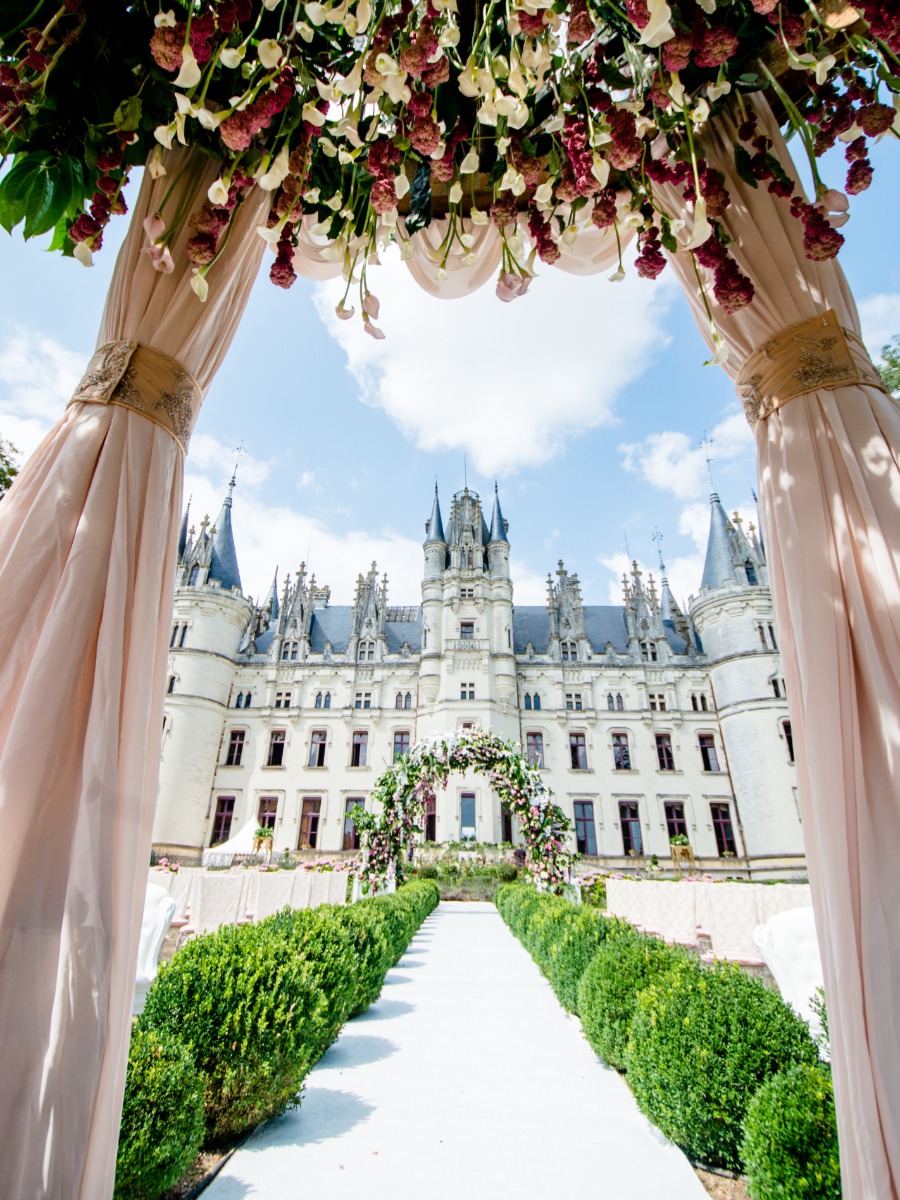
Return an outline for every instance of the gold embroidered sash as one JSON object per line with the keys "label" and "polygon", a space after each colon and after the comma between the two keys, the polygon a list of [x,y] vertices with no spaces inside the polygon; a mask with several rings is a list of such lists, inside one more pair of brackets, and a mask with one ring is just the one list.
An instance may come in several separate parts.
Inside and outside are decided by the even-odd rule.
{"label": "gold embroidered sash", "polygon": [[134,341],[125,340],[108,343],[96,351],[70,402],[113,404],[132,409],[169,432],[185,454],[202,399],[201,389],[184,367],[171,357]]}
{"label": "gold embroidered sash", "polygon": [[792,399],[818,390],[860,384],[888,391],[859,337],[852,332],[841,327],[832,309],[820,315],[787,328],[755,350],[746,361],[736,380],[736,387],[751,428]]}

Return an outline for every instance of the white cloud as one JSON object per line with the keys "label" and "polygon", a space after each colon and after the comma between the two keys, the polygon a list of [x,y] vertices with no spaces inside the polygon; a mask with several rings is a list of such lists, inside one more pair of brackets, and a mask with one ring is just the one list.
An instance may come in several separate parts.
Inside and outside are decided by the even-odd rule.
{"label": "white cloud", "polygon": [[900,334],[900,293],[877,293],[864,299],[858,303],[863,339],[873,359],[879,361],[882,347],[891,341],[894,335]]}
{"label": "white cloud", "polygon": [[[679,431],[667,430],[648,435],[642,442],[619,445],[624,469],[638,475],[655,487],[670,492],[679,500],[692,500],[710,489],[706,465],[707,450],[691,442],[688,435]],[[754,455],[753,437],[742,412],[734,412],[723,419],[711,432],[711,456],[716,464],[731,464],[745,457],[750,463]]]}
{"label": "white cloud", "polygon": [[259,459],[211,434],[203,433],[195,433],[191,438],[189,467],[202,472],[214,471],[219,475],[225,465],[232,464],[236,467],[238,477],[243,485],[254,487],[266,481],[271,473],[272,461]]}
{"label": "white cloud", "polygon": [[12,442],[20,452],[20,462],[24,461],[37,447],[45,435],[62,413],[84,372],[86,361],[84,353],[71,350],[52,338],[15,324],[6,327],[0,339],[0,436]]}
{"label": "white cloud", "polygon": [[369,271],[368,282],[381,301],[380,325],[387,337],[378,343],[364,333],[360,320],[339,321],[332,310],[344,292],[341,280],[319,285],[315,302],[326,328],[345,353],[363,401],[386,412],[409,439],[425,450],[465,449],[479,472],[488,476],[546,462],[561,453],[569,439],[584,430],[616,422],[614,407],[619,391],[639,377],[652,355],[668,344],[661,323],[675,290],[674,283],[647,284],[631,273],[624,283],[613,285],[598,277],[575,277],[545,268],[526,296],[506,305],[498,300],[490,283],[472,295],[452,302],[435,299],[416,286],[397,257],[391,254],[377,271]]}

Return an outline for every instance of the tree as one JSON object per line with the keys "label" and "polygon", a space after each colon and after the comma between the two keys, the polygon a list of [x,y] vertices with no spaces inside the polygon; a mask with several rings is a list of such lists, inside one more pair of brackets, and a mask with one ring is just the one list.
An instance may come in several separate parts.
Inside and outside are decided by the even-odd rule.
{"label": "tree", "polygon": [[0,498],[4,495],[10,488],[19,468],[13,457],[18,453],[16,447],[0,438]]}
{"label": "tree", "polygon": [[878,368],[889,391],[895,396],[900,392],[900,334],[893,336],[890,343],[884,345],[881,351],[882,365]]}

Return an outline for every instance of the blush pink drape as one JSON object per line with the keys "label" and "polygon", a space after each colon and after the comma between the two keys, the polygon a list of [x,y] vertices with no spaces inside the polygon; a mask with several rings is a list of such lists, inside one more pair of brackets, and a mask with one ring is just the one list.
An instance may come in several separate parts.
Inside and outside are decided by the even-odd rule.
{"label": "blush pink drape", "polygon": [[[791,400],[756,427],[762,522],[796,743],[800,807],[826,982],[845,1200],[898,1200],[900,1181],[900,941],[896,927],[900,908],[900,414],[897,403],[875,387],[856,384],[811,392]],[[737,262],[756,284],[754,304],[732,316],[716,316],[731,353],[726,369],[734,379],[753,350],[783,330],[833,308],[842,327],[859,334],[859,317],[841,268],[833,261],[815,263],[804,257],[801,226],[781,200],[740,180],[734,166],[735,113],[732,109],[704,131],[703,154],[725,174],[732,201],[724,217]],[[672,258],[702,334],[710,341],[709,324],[688,255]],[[797,178],[766,100],[754,99],[761,128],[771,137],[784,167]]]}
{"label": "blush pink drape", "polygon": [[[0,508],[0,1034],[4,1048],[0,1087],[0,1191],[6,1200],[106,1200],[112,1192],[136,960],[157,787],[165,670],[183,471],[183,455],[172,434],[134,410],[115,405],[72,403],[20,474]],[[170,184],[176,185],[165,212],[172,213],[181,197],[204,196],[217,171],[212,161],[179,148],[165,157],[168,175],[154,182],[146,172],[125,243],[119,255],[97,345],[128,338],[172,356],[206,389],[223,358],[250,293],[264,246],[254,229],[266,212],[267,197],[253,193],[240,211],[224,256],[211,273],[209,300],[203,305],[191,290],[189,268],[158,274],[142,254],[142,219],[158,209]],[[185,264],[184,246],[190,231],[182,227],[172,246],[176,264]]]}

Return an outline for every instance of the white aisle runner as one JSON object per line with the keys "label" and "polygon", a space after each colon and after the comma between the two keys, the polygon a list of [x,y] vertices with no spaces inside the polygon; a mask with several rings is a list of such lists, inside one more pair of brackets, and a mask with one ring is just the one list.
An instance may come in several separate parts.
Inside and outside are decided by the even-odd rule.
{"label": "white aisle runner", "polygon": [[319,1196],[325,1200],[504,1200],[561,1200],[565,1197],[607,1197],[611,1200],[706,1200],[706,1193],[684,1156],[643,1118],[621,1077],[598,1062],[575,1019],[566,1015],[530,957],[504,925],[493,904],[444,902],[421,928],[403,959],[388,975],[381,999],[351,1023],[308,1077],[302,1106],[271,1122],[234,1155],[204,1195],[212,1200],[296,1200]]}

